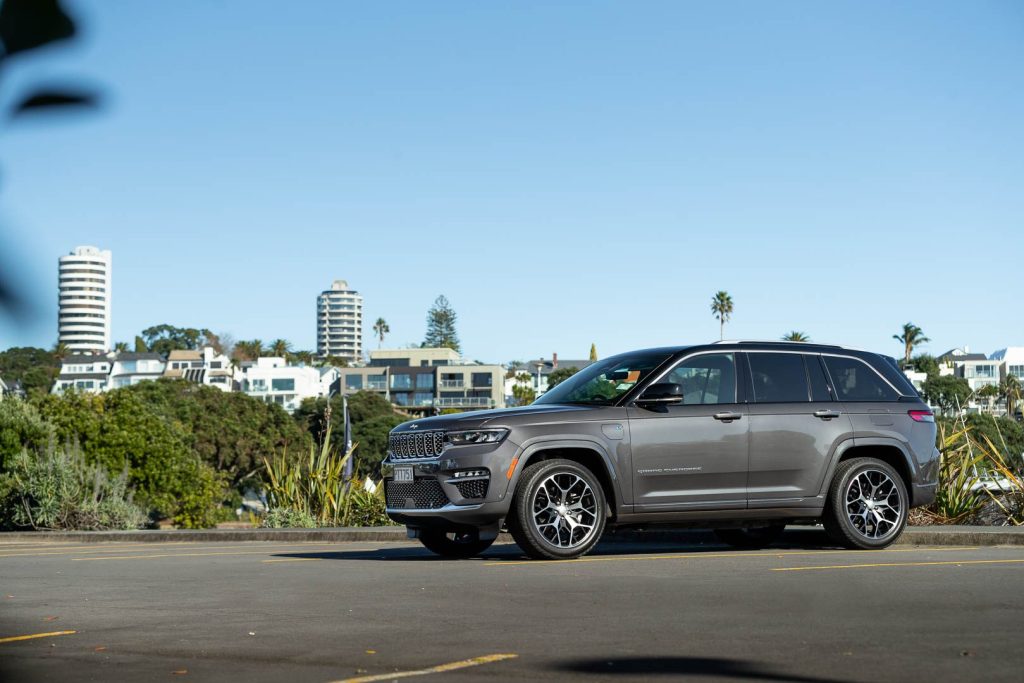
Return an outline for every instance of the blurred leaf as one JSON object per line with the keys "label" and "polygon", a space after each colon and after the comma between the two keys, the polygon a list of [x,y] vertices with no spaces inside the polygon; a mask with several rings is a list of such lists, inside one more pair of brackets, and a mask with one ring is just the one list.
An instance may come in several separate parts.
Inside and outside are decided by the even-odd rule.
{"label": "blurred leaf", "polygon": [[95,94],[88,92],[78,92],[47,90],[40,90],[23,99],[13,108],[11,113],[12,117],[17,117],[27,113],[34,113],[39,110],[50,110],[54,108],[77,107],[95,107],[97,103]]}
{"label": "blurred leaf", "polygon": [[74,24],[70,17],[64,12],[58,0],[4,0],[0,8],[0,39],[3,43],[3,57],[40,47],[47,44],[72,37],[75,32]]}

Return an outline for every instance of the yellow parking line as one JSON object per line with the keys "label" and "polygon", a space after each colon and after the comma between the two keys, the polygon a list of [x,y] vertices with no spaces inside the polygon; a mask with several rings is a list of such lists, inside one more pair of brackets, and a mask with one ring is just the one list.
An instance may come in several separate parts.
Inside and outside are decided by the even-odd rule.
{"label": "yellow parking line", "polygon": [[585,557],[572,560],[546,560],[500,561],[487,562],[484,566],[531,566],[552,564],[565,565],[579,563],[686,559],[743,558],[777,557],[813,555],[862,554],[917,552],[927,551],[932,552],[965,551],[980,549],[976,547],[932,547],[916,548],[899,548],[873,551],[859,550],[831,550],[767,552],[755,553],[740,551],[709,553],[684,553],[668,555],[618,556]]}
{"label": "yellow parking line", "polygon": [[365,676],[343,679],[332,683],[370,683],[378,681],[389,681],[394,679],[448,672],[460,669],[517,658],[517,654],[492,654],[439,665],[423,669]]}
{"label": "yellow parking line", "polygon": [[[275,553],[300,552],[317,548],[337,548],[337,544],[325,544],[316,546],[309,546],[299,549],[292,549],[296,546],[290,546],[283,548],[271,548],[250,551],[206,552],[170,553],[163,553],[143,555],[131,555],[88,557],[73,557],[70,561],[95,561],[118,560],[152,559],[175,557],[224,556],[253,555],[262,555]],[[371,548],[344,548],[348,550],[361,552],[378,548],[375,546]]]}
{"label": "yellow parking line", "polygon": [[320,561],[324,558],[303,558],[280,558],[265,560],[260,561],[263,563],[271,563],[294,562]]}
{"label": "yellow parking line", "polygon": [[0,638],[0,643],[4,643],[51,637],[74,634],[78,631],[70,630],[66,630],[64,631],[60,631],[25,635]]}
{"label": "yellow parking line", "polygon": [[1003,560],[972,560],[950,561],[905,562],[895,563],[869,563],[845,565],[815,566],[778,568],[773,568],[772,571],[796,571],[842,569],[870,568],[883,567],[905,567],[951,565],[1009,564],[1014,563],[1024,563],[1024,559],[1005,559]]}

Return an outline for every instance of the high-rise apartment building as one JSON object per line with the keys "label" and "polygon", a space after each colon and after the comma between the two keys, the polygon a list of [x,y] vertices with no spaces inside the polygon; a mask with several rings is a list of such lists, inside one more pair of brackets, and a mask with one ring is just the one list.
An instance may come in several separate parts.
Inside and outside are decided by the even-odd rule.
{"label": "high-rise apartment building", "polygon": [[111,251],[89,246],[78,246],[67,255],[59,257],[58,341],[66,346],[71,352],[107,352],[111,347]]}
{"label": "high-rise apartment building", "polygon": [[354,290],[350,289],[347,282],[343,280],[335,280],[329,290],[322,291],[317,300],[317,351],[320,356],[336,356],[355,362],[362,359],[362,314],[363,298]]}

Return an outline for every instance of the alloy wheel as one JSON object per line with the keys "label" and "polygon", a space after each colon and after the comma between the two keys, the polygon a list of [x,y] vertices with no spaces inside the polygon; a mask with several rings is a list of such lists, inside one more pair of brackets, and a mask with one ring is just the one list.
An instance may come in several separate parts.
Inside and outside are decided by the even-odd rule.
{"label": "alloy wheel", "polygon": [[537,533],[551,546],[563,549],[570,549],[584,545],[591,539],[597,527],[598,500],[586,480],[572,472],[555,472],[543,480],[536,488],[532,502],[532,520]]}
{"label": "alloy wheel", "polygon": [[873,541],[882,540],[896,532],[900,526],[904,509],[904,504],[897,485],[889,475],[879,469],[865,469],[852,477],[847,487],[845,499],[846,511],[852,527],[861,535]]}

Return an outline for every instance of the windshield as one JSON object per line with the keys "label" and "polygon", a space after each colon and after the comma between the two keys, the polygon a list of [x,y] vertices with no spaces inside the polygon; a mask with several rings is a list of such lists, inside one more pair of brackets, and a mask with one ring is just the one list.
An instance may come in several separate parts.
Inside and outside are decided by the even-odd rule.
{"label": "windshield", "polygon": [[612,405],[669,358],[670,352],[638,352],[614,357],[593,363],[583,370],[560,383],[540,397],[535,403],[540,404],[561,404]]}

